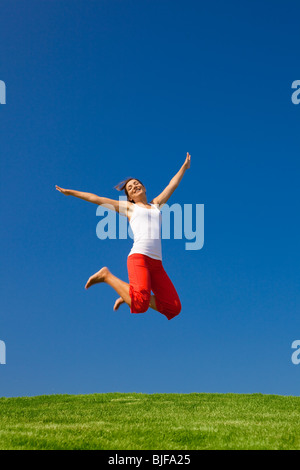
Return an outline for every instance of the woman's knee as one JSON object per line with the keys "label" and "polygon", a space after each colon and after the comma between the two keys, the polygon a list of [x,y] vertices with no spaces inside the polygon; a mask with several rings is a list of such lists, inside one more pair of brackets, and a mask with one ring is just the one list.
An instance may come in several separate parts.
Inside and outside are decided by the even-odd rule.
{"label": "woman's knee", "polygon": [[172,317],[170,318],[173,318],[178,315],[180,314],[182,308],[180,300],[176,300],[178,301],[175,301],[171,310],[172,310],[171,313]]}
{"label": "woman's knee", "polygon": [[144,313],[148,310],[150,301],[150,297],[147,301],[147,299],[144,299],[136,304],[136,312],[134,313]]}
{"label": "woman's knee", "polygon": [[168,319],[169,320],[173,319],[174,317],[180,314],[182,308],[181,303],[179,299],[177,299],[170,303],[159,304],[159,306],[158,311],[166,316]]}
{"label": "woman's knee", "polygon": [[146,290],[140,290],[140,291],[131,289],[131,312],[134,313],[143,313],[147,311],[149,307],[150,301],[150,294],[151,293]]}

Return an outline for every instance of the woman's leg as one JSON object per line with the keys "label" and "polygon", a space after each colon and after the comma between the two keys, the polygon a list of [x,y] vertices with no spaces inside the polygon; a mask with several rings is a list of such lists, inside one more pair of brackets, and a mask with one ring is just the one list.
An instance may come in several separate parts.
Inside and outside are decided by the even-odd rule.
{"label": "woman's leg", "polygon": [[[155,295],[152,294],[150,297],[150,300],[149,307],[157,311],[158,311],[156,305]],[[119,308],[121,304],[126,303],[122,297],[119,297],[116,301],[113,308],[115,311]]]}
{"label": "woman's leg", "polygon": [[[120,296],[115,303],[114,310],[117,310],[119,306],[123,303],[128,304],[131,308],[130,284],[123,281],[111,273],[107,267],[104,267],[90,277],[85,287],[87,289],[95,284],[104,282],[111,286]],[[157,310],[156,306],[155,297],[156,296],[152,295],[150,297],[149,307],[155,310]],[[144,288],[148,288],[148,279],[145,280],[147,286]]]}
{"label": "woman's leg", "polygon": [[177,292],[174,286],[166,272],[163,267],[161,261],[157,262],[155,259],[153,262],[152,260],[151,277],[151,282],[152,290],[155,296],[156,308],[159,312],[163,314],[170,320],[179,314],[181,310],[181,303]]}
{"label": "woman's leg", "polygon": [[142,254],[135,253],[131,255],[127,258],[127,263],[129,282],[129,294],[131,299],[130,313],[143,313],[147,311],[149,307],[151,295],[151,283],[148,259],[148,257]]}
{"label": "woman's leg", "polygon": [[122,298],[130,307],[131,305],[131,298],[129,294],[129,284],[123,281],[112,274],[107,267],[103,267],[103,268],[93,275],[89,279],[85,287],[87,289],[93,285],[97,283],[102,283],[102,282],[106,283],[112,287]]}

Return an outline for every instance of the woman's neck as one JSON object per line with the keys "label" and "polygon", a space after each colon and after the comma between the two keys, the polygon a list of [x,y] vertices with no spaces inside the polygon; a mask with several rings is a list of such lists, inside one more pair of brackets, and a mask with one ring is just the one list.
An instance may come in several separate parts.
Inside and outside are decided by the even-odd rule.
{"label": "woman's neck", "polygon": [[148,204],[147,199],[145,195],[144,197],[137,199],[139,200],[134,201],[136,204],[141,205],[149,205],[149,202]]}
{"label": "woman's neck", "polygon": [[144,206],[149,206],[150,204],[148,202],[144,203],[140,202],[136,202],[137,205]]}

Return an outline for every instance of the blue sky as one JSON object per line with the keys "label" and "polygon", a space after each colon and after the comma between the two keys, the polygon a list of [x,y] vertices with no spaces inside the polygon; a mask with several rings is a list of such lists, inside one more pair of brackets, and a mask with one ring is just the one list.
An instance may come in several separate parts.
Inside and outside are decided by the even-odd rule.
{"label": "blue sky", "polygon": [[[0,365],[0,396],[20,396],[60,393],[129,392],[160,393],[221,392],[300,395],[300,366],[293,365],[291,343],[300,338],[299,171],[299,137],[300,105],[292,104],[292,82],[299,79],[299,3],[295,1],[238,1],[115,0],[1,1],[0,36],[0,78],[7,86],[7,105],[0,105],[1,133],[1,286],[0,339],[6,343],[7,365]],[[183,163],[187,151],[192,155],[191,167],[168,203],[205,204],[205,243],[200,251],[185,251],[185,240],[163,240],[163,263],[181,298],[182,314],[172,321],[151,310],[142,315],[131,315],[125,305],[116,313],[111,309],[117,296],[107,284],[84,290],[88,277],[105,264],[116,275],[127,281],[126,261],[132,240],[98,240],[96,206],[56,192],[55,185],[118,199],[114,186],[129,175],[144,182],[149,200],[159,194]]]}

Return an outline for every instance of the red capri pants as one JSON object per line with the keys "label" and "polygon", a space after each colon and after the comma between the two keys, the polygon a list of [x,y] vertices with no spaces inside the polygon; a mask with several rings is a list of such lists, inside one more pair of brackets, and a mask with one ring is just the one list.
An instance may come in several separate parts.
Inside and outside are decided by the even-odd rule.
{"label": "red capri pants", "polygon": [[174,286],[163,267],[161,260],[154,259],[142,254],[132,254],[127,258],[127,262],[129,281],[130,285],[129,292],[131,299],[131,305],[130,309],[131,313],[144,313],[149,307],[151,289],[156,299],[156,306],[159,312],[166,316],[170,320],[179,314],[181,310],[181,305],[180,300]]}

